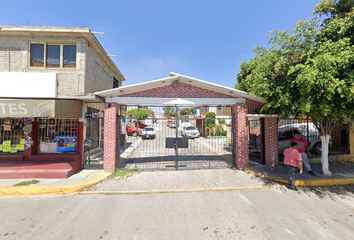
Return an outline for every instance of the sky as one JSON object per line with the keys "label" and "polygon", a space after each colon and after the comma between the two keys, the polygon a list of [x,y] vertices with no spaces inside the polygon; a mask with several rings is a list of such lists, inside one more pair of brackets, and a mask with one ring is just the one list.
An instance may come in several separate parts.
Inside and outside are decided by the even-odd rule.
{"label": "sky", "polygon": [[123,86],[169,77],[169,73],[173,72],[230,87],[235,85],[240,63],[253,57],[252,47],[259,46],[266,46],[268,41],[265,35],[275,29],[292,31],[297,21],[306,18],[311,18],[314,7],[320,0],[192,0],[180,0],[176,1],[168,0],[102,0],[70,1],[64,0],[58,1],[0,0],[0,25],[7,25],[20,26],[28,24],[32,26],[89,27],[93,31],[105,32],[105,35],[95,35],[109,55],[118,55],[112,59],[123,74],[127,79]]}

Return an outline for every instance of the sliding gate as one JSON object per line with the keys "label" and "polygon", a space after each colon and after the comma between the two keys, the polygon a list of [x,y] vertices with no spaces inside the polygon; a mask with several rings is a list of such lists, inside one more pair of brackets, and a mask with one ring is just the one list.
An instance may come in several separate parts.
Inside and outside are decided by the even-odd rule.
{"label": "sliding gate", "polygon": [[210,168],[224,168],[232,166],[234,162],[233,145],[233,127],[234,121],[232,115],[231,106],[179,106],[175,105],[171,106],[143,106],[145,105],[128,106],[122,105],[120,111],[121,115],[119,117],[118,124],[122,129],[121,135],[125,135],[125,141],[122,145],[118,156],[118,167],[125,169],[158,170],[168,170]]}

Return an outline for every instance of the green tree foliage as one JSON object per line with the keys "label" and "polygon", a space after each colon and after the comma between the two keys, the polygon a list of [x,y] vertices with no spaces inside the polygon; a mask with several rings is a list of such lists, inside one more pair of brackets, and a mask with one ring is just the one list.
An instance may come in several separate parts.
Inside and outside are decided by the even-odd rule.
{"label": "green tree foliage", "polygon": [[[149,111],[146,109],[141,109],[136,108],[129,110],[128,113],[131,118],[133,118],[146,119],[149,115]],[[139,115],[138,117],[138,113],[139,111]]]}
{"label": "green tree foliage", "polygon": [[176,116],[176,114],[175,107],[169,106],[165,106],[167,107],[163,107],[164,115],[165,117],[170,119],[171,118],[177,117]]}
{"label": "green tree foliage", "polygon": [[[354,0],[323,0],[316,5],[314,13],[320,17],[328,17],[323,20],[323,24],[324,28],[321,34],[329,40],[336,41],[343,38],[348,38],[351,40],[351,44],[354,45],[354,27],[353,23],[354,15]],[[347,21],[341,21],[344,19],[351,19],[352,21],[349,26],[340,26]],[[326,28],[326,26],[331,24],[330,28]]]}
{"label": "green tree foliage", "polygon": [[[354,48],[351,41],[350,34],[354,24],[353,15],[342,18],[336,18],[323,24],[314,18],[308,21],[299,21],[291,35],[286,31],[273,31],[268,34],[270,48],[260,47],[253,48],[256,56],[248,62],[240,64],[241,70],[237,78],[238,82],[235,87],[242,90],[247,91],[256,96],[264,99],[265,105],[260,111],[264,113],[277,114],[284,118],[295,116],[310,116],[318,129],[322,142],[322,146],[327,146],[333,127],[337,125],[350,125],[354,115]],[[322,167],[325,174],[330,175],[328,167],[328,147],[322,147]]]}
{"label": "green tree foliage", "polygon": [[180,111],[180,116],[191,115],[193,114],[192,108],[181,108]]}
{"label": "green tree foliage", "polygon": [[206,112],[205,119],[206,117],[205,124],[206,128],[210,129],[215,127],[216,121],[216,116],[215,112],[208,112],[207,114]]}
{"label": "green tree foliage", "polygon": [[218,123],[222,125],[225,124],[226,124],[226,120],[224,119],[218,119]]}

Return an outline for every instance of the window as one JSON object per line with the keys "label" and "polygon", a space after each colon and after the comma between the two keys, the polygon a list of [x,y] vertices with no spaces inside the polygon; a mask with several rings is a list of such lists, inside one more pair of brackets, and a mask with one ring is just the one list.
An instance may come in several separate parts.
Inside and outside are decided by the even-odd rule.
{"label": "window", "polygon": [[38,118],[38,143],[39,141],[38,152],[41,153],[77,153],[77,129],[78,119],[64,118]]}
{"label": "window", "polygon": [[25,120],[27,119],[21,118],[0,118],[0,155],[17,154],[24,154],[26,138],[26,136],[24,132]]}
{"label": "window", "polygon": [[63,44],[59,43],[29,43],[29,67],[34,68],[61,68],[76,69],[76,44],[67,43]]}
{"label": "window", "polygon": [[119,82],[114,76],[113,79],[113,88],[119,88]]}
{"label": "window", "polygon": [[291,130],[292,131],[288,131],[284,133],[279,136],[279,140],[289,140],[293,138],[294,138],[293,131]]}

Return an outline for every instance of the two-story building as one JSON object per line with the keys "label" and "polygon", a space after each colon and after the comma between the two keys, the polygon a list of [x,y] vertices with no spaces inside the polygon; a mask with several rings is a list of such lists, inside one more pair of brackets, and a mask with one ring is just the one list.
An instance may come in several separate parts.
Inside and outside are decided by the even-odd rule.
{"label": "two-story building", "polygon": [[95,36],[89,28],[42,27],[22,26],[0,26],[0,178],[36,178],[43,177],[50,178],[67,177],[81,169],[83,162],[83,141],[86,137],[86,125],[85,111],[96,103],[105,101],[92,93],[99,91],[119,87],[125,79],[123,75],[105,51]]}

